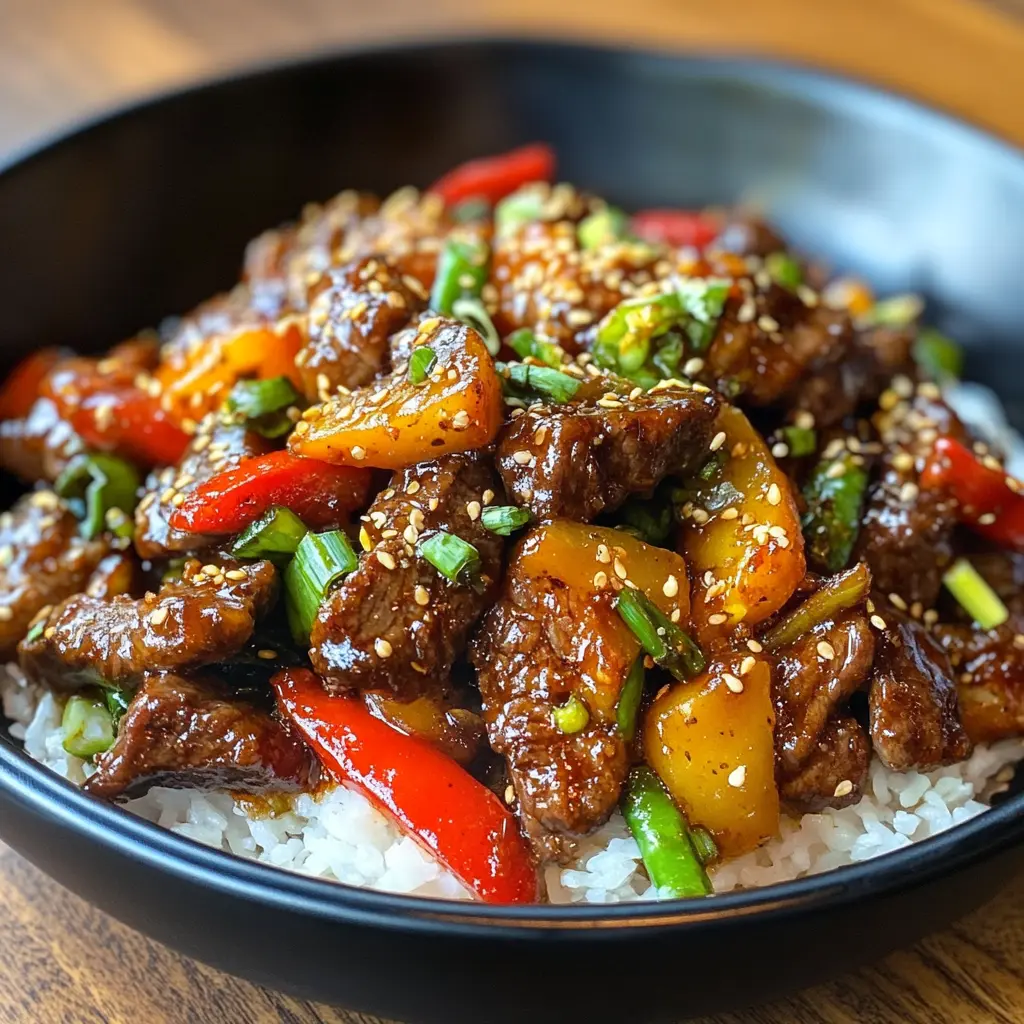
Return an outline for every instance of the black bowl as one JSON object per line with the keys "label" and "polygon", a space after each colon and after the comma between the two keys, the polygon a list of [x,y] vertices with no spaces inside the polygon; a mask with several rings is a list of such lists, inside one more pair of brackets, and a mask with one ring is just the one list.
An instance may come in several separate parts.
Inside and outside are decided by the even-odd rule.
{"label": "black bowl", "polygon": [[[1008,146],[932,111],[851,82],[765,62],[649,55],[619,50],[516,42],[428,44],[329,57],[243,76],[147,103],[85,128],[15,163],[0,175],[0,310],[4,360],[11,361],[43,342],[98,349],[231,283],[248,237],[347,185],[386,190],[408,181],[422,184],[461,159],[544,138],[559,149],[562,175],[629,206],[758,200],[798,245],[867,276],[883,290],[914,288],[927,293],[933,318],[969,344],[969,370],[1019,409],[1018,325],[1024,323],[1024,158]],[[991,898],[1018,867],[1024,797],[1016,796],[968,824],[883,859],[797,882],[690,904],[496,908],[378,894],[287,874],[205,849],[79,793],[6,742],[0,744],[0,836],[52,876],[124,921],[198,958],[265,984],[392,1017],[425,1021],[667,1020],[759,1001],[788,988],[813,983],[912,940]]]}

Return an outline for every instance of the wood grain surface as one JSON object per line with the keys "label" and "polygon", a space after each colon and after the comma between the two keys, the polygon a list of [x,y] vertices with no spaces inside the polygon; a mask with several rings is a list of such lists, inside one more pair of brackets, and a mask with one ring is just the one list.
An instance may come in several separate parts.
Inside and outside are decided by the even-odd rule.
{"label": "wood grain surface", "polygon": [[[0,159],[77,119],[139,95],[256,61],[379,39],[500,32],[613,40],[673,47],[769,53],[848,72],[913,94],[1024,143],[1024,0],[631,0],[626,4],[609,0],[303,0],[0,0]],[[246,1022],[330,1022],[334,1024],[376,1024],[370,1018],[268,992],[180,956],[111,920],[52,882],[10,850],[0,846],[0,1022],[43,1024],[242,1024]],[[711,1018],[704,1024],[852,1024],[858,1022],[926,1024],[1016,1024],[1024,1019],[1024,877],[994,903],[963,922],[875,965],[785,1000],[738,1014]]]}

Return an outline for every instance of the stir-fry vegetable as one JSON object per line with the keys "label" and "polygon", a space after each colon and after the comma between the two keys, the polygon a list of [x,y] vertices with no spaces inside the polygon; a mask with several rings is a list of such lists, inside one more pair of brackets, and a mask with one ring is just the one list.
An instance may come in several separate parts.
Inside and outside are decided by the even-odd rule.
{"label": "stir-fry vegetable", "polygon": [[267,438],[281,437],[291,431],[295,423],[285,414],[288,408],[300,403],[300,396],[289,378],[284,376],[261,380],[247,380],[236,383],[228,397],[226,404],[228,411],[243,417],[247,427]]}
{"label": "stir-fry vegetable", "polygon": [[62,718],[63,747],[68,754],[83,759],[89,759],[107,750],[114,743],[115,731],[112,715],[104,699],[100,696],[90,697],[76,694],[70,697],[65,705]]}
{"label": "stir-fry vegetable", "polygon": [[198,534],[232,534],[241,531],[274,506],[286,506],[311,528],[336,525],[346,520],[349,513],[365,503],[371,475],[365,470],[327,464],[281,451],[245,459],[235,468],[214,476],[188,493],[183,503],[172,512],[169,520],[175,529]]}
{"label": "stir-fry vegetable", "polygon": [[305,645],[319,609],[332,585],[357,567],[358,559],[346,535],[338,530],[322,533],[306,533],[297,545],[294,556],[285,569],[284,580],[287,613],[292,634],[299,644]]}
{"label": "stir-fry vegetable", "polygon": [[988,630],[994,629],[1006,622],[1009,617],[1009,611],[998,595],[966,558],[958,558],[943,576],[943,582],[948,589],[981,629]]}
{"label": "stir-fry vegetable", "polygon": [[133,694],[128,690],[112,687],[103,687],[103,696],[106,707],[111,716],[112,726],[115,734],[124,715],[127,711]]}
{"label": "stir-fry vegetable", "polygon": [[644,865],[653,884],[657,886],[661,895],[677,898],[689,898],[709,895],[713,890],[702,861],[694,845],[685,817],[665,790],[655,773],[649,768],[641,766],[633,769],[629,777],[623,802],[623,815],[640,849]]}
{"label": "stir-fry vegetable", "polygon": [[551,367],[556,368],[562,366],[564,361],[561,349],[552,343],[539,339],[533,331],[527,328],[523,328],[512,332],[506,340],[507,343],[520,358],[524,360],[531,357]]}
{"label": "stir-fry vegetable", "polygon": [[549,367],[523,363],[499,364],[497,367],[508,391],[515,396],[540,397],[554,403],[564,403],[569,401],[575,396],[581,385],[580,380],[568,374]]}
{"label": "stir-fry vegetable", "polygon": [[485,528],[501,536],[509,536],[529,523],[531,517],[529,511],[515,506],[490,506],[482,510],[481,521]]}
{"label": "stir-fry vegetable", "polygon": [[589,713],[585,704],[574,694],[570,694],[569,698],[564,704],[555,706],[552,710],[552,716],[556,726],[562,733],[573,734],[582,731],[587,725],[589,721]]}
{"label": "stir-fry vegetable", "polygon": [[1024,483],[1009,476],[995,462],[981,458],[953,437],[942,437],[937,440],[920,478],[921,487],[942,490],[956,500],[958,518],[976,531],[999,545],[1018,551],[1024,551]]}
{"label": "stir-fry vegetable", "polygon": [[959,345],[951,339],[932,328],[924,328],[918,334],[914,343],[913,352],[915,360],[921,369],[934,380],[941,382],[959,378],[963,372],[964,355]]}
{"label": "stir-fry vegetable", "polygon": [[625,524],[637,531],[641,539],[651,544],[665,545],[670,542],[674,529],[674,517],[672,504],[658,495],[650,499],[630,498],[618,511],[618,517]]}
{"label": "stir-fry vegetable", "polygon": [[577,233],[580,246],[584,249],[596,249],[602,246],[622,239],[627,236],[629,228],[629,218],[622,210],[611,206],[607,206],[590,214],[579,223]]}
{"label": "stir-fry vegetable", "polygon": [[643,648],[654,660],[678,679],[686,679],[702,671],[705,664],[704,657],[700,649],[680,626],[674,623],[648,598],[638,590],[623,589],[617,598],[616,607],[620,615],[637,638]]}
{"label": "stir-fry vegetable", "polygon": [[417,548],[418,554],[432,564],[441,574],[454,583],[472,583],[479,571],[481,562],[479,553],[475,547],[457,536],[442,530],[437,532],[419,543]]}
{"label": "stir-fry vegetable", "polygon": [[849,451],[844,451],[834,458],[824,459],[812,470],[803,488],[807,509],[801,521],[808,554],[814,563],[831,572],[839,571],[848,564],[858,534],[868,475],[862,460]]}
{"label": "stir-fry vegetable", "polygon": [[278,505],[271,508],[246,528],[233,543],[231,551],[238,558],[267,558],[274,560],[292,556],[307,533],[307,527],[297,515],[286,507]]}
{"label": "stir-fry vegetable", "polygon": [[468,161],[445,174],[432,185],[429,191],[442,197],[446,204],[450,205],[470,199],[483,199],[493,205],[526,183],[534,181],[552,181],[555,170],[555,153],[548,145],[534,143],[498,156]]}
{"label": "stir-fry vegetable", "polygon": [[621,690],[616,711],[616,719],[619,730],[626,742],[632,742],[635,737],[636,733],[640,704],[642,698],[646,672],[644,665],[644,658],[641,656],[636,659]]}
{"label": "stir-fry vegetable", "polygon": [[765,257],[764,266],[773,281],[781,286],[792,290],[798,288],[803,283],[803,273],[799,263],[794,257],[785,252],[774,252]]}
{"label": "stir-fry vegetable", "polygon": [[460,879],[481,900],[492,903],[524,903],[536,900],[538,881],[528,849],[508,808],[490,791],[455,762],[424,741],[403,734],[371,715],[357,699],[327,696],[313,672],[297,669],[279,673],[271,680],[282,711],[301,730],[327,771],[339,781],[360,790]]}
{"label": "stir-fry vegetable", "polygon": [[717,219],[703,212],[668,209],[649,209],[634,214],[630,222],[631,233],[648,242],[665,244],[671,246],[691,246],[702,249],[717,238],[720,231],[720,225]]}
{"label": "stir-fry vegetable", "polygon": [[893,296],[887,299],[876,302],[864,318],[870,325],[893,327],[905,327],[911,324],[920,317],[924,308],[924,303],[920,296],[912,293]]}
{"label": "stir-fry vegetable", "polygon": [[414,350],[410,358],[407,374],[411,384],[420,384],[426,381],[437,362],[436,353],[428,346],[421,346]]}
{"label": "stir-fry vegetable", "polygon": [[[77,456],[71,460],[54,485],[56,492],[69,501],[81,522],[81,534],[88,539],[95,538],[107,528],[119,536],[131,536],[132,525],[128,517],[135,508],[140,481],[138,473],[132,465],[114,456],[101,454]],[[121,516],[111,515],[115,510],[121,512]]]}
{"label": "stir-fry vegetable", "polygon": [[0,420],[20,418],[28,415],[41,392],[44,382],[51,371],[68,353],[64,350],[56,347],[41,349],[22,360],[7,376],[0,387]]}
{"label": "stir-fry vegetable", "polygon": [[453,236],[447,239],[441,252],[430,300],[431,308],[443,314],[452,314],[455,302],[463,296],[478,297],[487,277],[489,250],[486,244],[477,239]]}
{"label": "stir-fry vegetable", "polygon": [[777,832],[779,819],[779,798],[776,790],[773,734],[774,716],[769,663],[753,654],[736,653],[715,662],[701,678],[671,687],[656,699],[644,716],[643,747],[645,758],[692,823],[705,827],[713,836],[724,857],[735,856],[754,849]]}

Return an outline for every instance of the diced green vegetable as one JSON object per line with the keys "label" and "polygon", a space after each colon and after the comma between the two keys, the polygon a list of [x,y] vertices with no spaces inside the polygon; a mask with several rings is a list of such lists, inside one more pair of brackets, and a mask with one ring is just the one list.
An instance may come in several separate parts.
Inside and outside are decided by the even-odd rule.
{"label": "diced green vegetable", "polygon": [[633,768],[628,777],[623,804],[624,817],[640,849],[644,865],[651,880],[663,896],[686,898],[710,895],[713,890],[701,859],[694,846],[686,819],[669,795],[656,774],[648,766]]}
{"label": "diced green vegetable", "polygon": [[913,345],[913,356],[919,367],[932,379],[939,382],[951,379],[959,379],[963,371],[964,357],[962,349],[956,342],[932,328],[924,328],[919,333]]}
{"label": "diced green vegetable", "polygon": [[615,207],[608,206],[585,217],[578,225],[577,233],[580,246],[586,250],[595,249],[607,244],[623,239],[628,234],[629,218],[622,210]]}
{"label": "diced green vegetable", "polygon": [[546,190],[541,190],[533,183],[520,189],[499,201],[495,208],[494,217],[496,233],[500,236],[506,236],[514,232],[523,225],[535,221],[544,220],[547,195]]}
{"label": "diced green vegetable", "polygon": [[45,628],[46,617],[44,616],[31,625],[26,634],[24,639],[26,643],[33,643],[41,637]]}
{"label": "diced green vegetable", "polygon": [[669,331],[663,336],[651,358],[651,363],[663,379],[678,378],[681,374],[680,366],[685,352],[683,337],[677,331]]}
{"label": "diced green vegetable", "polygon": [[895,327],[904,327],[909,325],[920,317],[924,308],[923,300],[917,294],[901,294],[875,303],[873,307],[864,319],[871,325]]}
{"label": "diced green vegetable", "polygon": [[824,459],[812,470],[802,491],[808,508],[801,521],[809,555],[816,564],[831,572],[837,572],[848,564],[860,527],[861,514],[868,478],[866,467],[858,464],[852,453],[845,451],[833,459]]}
{"label": "diced green vegetable", "polygon": [[285,506],[273,506],[262,516],[247,527],[237,538],[231,548],[231,553],[240,558],[266,558],[276,560],[294,555],[300,543],[309,530],[296,514]]}
{"label": "diced green vegetable", "polygon": [[967,559],[959,557],[943,576],[943,583],[981,629],[990,630],[1002,625],[1009,617],[1008,610],[998,595]]}
{"label": "diced green vegetable", "polygon": [[589,713],[585,704],[574,694],[570,694],[569,698],[564,704],[553,707],[552,714],[555,725],[563,734],[575,734],[585,728],[589,721]]}
{"label": "diced green vegetable", "polygon": [[461,538],[445,531],[439,531],[417,545],[418,554],[429,562],[444,576],[454,583],[469,583],[478,574],[480,567],[480,557],[476,548]]}
{"label": "diced green vegetable", "polygon": [[481,524],[488,530],[501,536],[509,536],[515,531],[528,524],[531,518],[529,510],[513,506],[490,506],[483,509],[481,513]]}
{"label": "diced green vegetable", "polygon": [[336,581],[356,568],[359,561],[347,537],[340,529],[323,533],[306,533],[297,545],[294,557],[284,571],[285,604],[289,623],[296,642],[303,644],[307,643],[313,623],[326,594]]}
{"label": "diced green vegetable", "polygon": [[111,716],[113,727],[115,734],[122,718],[126,712],[133,695],[132,691],[116,688],[104,688],[103,696],[106,707]]}
{"label": "diced green vegetable", "polygon": [[715,861],[719,855],[717,844],[711,834],[704,827],[696,826],[689,829],[689,834],[695,850],[703,865],[707,865]]}
{"label": "diced green vegetable", "polygon": [[658,497],[647,499],[639,498],[634,496],[627,500],[618,513],[622,520],[637,531],[641,539],[648,543],[662,546],[672,537],[674,522],[673,510],[670,503]]}
{"label": "diced green vegetable", "polygon": [[450,210],[450,214],[453,220],[458,223],[466,223],[477,220],[485,220],[491,215],[491,205],[485,198],[472,198],[461,201]]}
{"label": "diced green vegetable", "polygon": [[531,357],[545,364],[556,369],[564,364],[560,348],[556,344],[538,339],[532,330],[528,328],[522,328],[515,331],[506,339],[507,343],[522,360]]}
{"label": "diced green vegetable", "polygon": [[705,666],[705,659],[700,649],[684,630],[674,623],[644,594],[637,590],[626,588],[619,593],[615,606],[621,617],[639,641],[644,650],[660,665],[678,679],[687,679],[701,672]]}
{"label": "diced green vegetable", "polygon": [[558,404],[570,401],[575,395],[581,384],[580,380],[570,375],[546,366],[537,366],[532,364],[516,363],[504,364],[500,363],[496,365],[507,390],[525,392],[527,396],[540,396]]}
{"label": "diced green vegetable", "polygon": [[814,453],[817,445],[816,431],[812,428],[793,426],[785,426],[778,431],[779,435],[788,448],[790,457],[800,458]]}
{"label": "diced green vegetable", "polygon": [[489,352],[492,356],[497,356],[501,348],[501,339],[488,313],[480,299],[472,296],[463,296],[454,301],[452,307],[452,315],[473,329],[482,337]]}
{"label": "diced green vegetable", "polygon": [[450,236],[446,241],[440,255],[430,300],[431,308],[445,315],[452,315],[455,301],[462,296],[478,297],[486,280],[490,249],[482,242]]}
{"label": "diced green vegetable", "polygon": [[635,661],[621,689],[616,710],[617,725],[620,733],[627,743],[631,742],[635,737],[640,705],[645,679],[644,656],[640,655]]}
{"label": "diced green vegetable", "polygon": [[764,646],[771,650],[777,650],[794,642],[819,624],[857,605],[867,597],[871,584],[871,574],[866,564],[859,563],[849,570],[824,581],[818,590],[771,628],[762,639]]}
{"label": "diced green vegetable", "polygon": [[685,330],[695,352],[701,354],[706,350],[712,340],[731,288],[731,282],[723,279],[707,279],[691,278],[683,281],[679,286],[677,292],[682,309],[690,317],[685,326]]}
{"label": "diced green vegetable", "polygon": [[427,380],[438,359],[433,349],[428,346],[420,346],[413,351],[409,361],[408,372],[408,378],[412,384],[420,384]]}
{"label": "diced green vegetable", "polygon": [[803,274],[799,262],[787,252],[773,252],[764,258],[765,269],[773,280],[782,287],[793,290],[799,287],[803,282]]}
{"label": "diced green vegetable", "polygon": [[244,418],[247,428],[268,438],[275,438],[287,434],[295,425],[286,413],[289,407],[303,404],[301,397],[287,377],[281,376],[265,380],[241,380],[235,384],[226,402],[227,410]]}
{"label": "diced green vegetable", "polygon": [[140,482],[138,472],[130,463],[111,455],[98,453],[90,455],[78,455],[71,460],[56,481],[55,489],[58,494],[69,501],[69,505],[81,521],[80,533],[87,539],[96,538],[106,527],[108,510],[117,509],[129,516],[134,511]]}
{"label": "diced green vegetable", "polygon": [[70,755],[83,759],[88,759],[107,750],[114,742],[115,734],[112,716],[102,697],[90,697],[76,694],[68,699],[62,715],[63,747]]}

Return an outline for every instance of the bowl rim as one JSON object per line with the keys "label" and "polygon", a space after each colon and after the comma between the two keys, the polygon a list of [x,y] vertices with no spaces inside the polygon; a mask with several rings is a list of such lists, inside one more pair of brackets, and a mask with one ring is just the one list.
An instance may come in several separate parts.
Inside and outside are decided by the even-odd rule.
{"label": "bowl rim", "polygon": [[[724,893],[705,900],[556,905],[499,905],[389,893],[304,875],[214,849],[160,827],[84,792],[4,738],[0,739],[0,790],[18,805],[120,855],[220,893],[330,921],[411,932],[435,932],[439,926],[460,936],[484,938],[556,937],[570,932],[575,940],[600,941],[621,935],[623,929],[669,929],[734,925],[754,915],[761,919],[781,919],[921,886],[1011,848],[1024,834],[1024,792],[947,831],[871,860],[782,883]],[[834,74],[803,63],[749,55],[711,54],[594,42],[571,42],[556,38],[485,34],[357,44],[250,65],[156,92],[113,109],[84,117],[0,157],[0,180],[25,172],[52,151],[110,123],[144,117],[152,109],[229,85],[273,78],[360,59],[396,58],[410,52],[529,51],[549,59],[562,55],[638,60],[683,71],[696,79],[719,75],[813,99],[817,106],[833,111],[851,107],[893,127],[949,132],[1005,164],[1009,172],[1024,179],[1024,151],[1011,142],[936,107],[845,74]]]}

